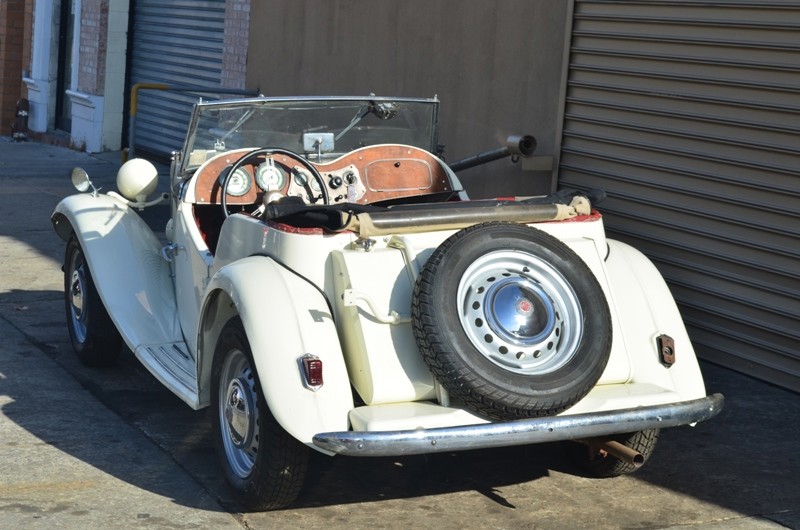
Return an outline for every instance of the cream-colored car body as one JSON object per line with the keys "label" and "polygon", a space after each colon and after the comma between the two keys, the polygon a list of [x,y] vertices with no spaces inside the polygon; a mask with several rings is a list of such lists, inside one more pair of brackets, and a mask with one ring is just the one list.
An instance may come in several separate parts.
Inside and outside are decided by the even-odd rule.
{"label": "cream-colored car body", "polygon": [[[132,165],[124,168],[124,198],[116,194],[82,193],[61,200],[51,217],[56,231],[65,241],[74,236],[80,243],[100,297],[124,341],[149,371],[193,409],[209,406],[213,356],[222,327],[233,317],[241,318],[268,407],[281,426],[296,439],[322,452],[357,454],[363,444],[347,439],[350,433],[395,433],[417,441],[395,445],[392,437],[377,439],[375,454],[433,451],[447,438],[458,439],[456,449],[498,445],[480,430],[456,431],[456,427],[488,425],[490,421],[452,403],[425,363],[413,335],[410,315],[414,285],[423,267],[436,248],[461,227],[487,220],[464,209],[444,222],[374,226],[368,215],[334,234],[318,228],[298,228],[241,213],[226,217],[213,251],[198,223],[197,207],[210,208],[208,185],[201,194],[197,177],[207,167],[224,167],[251,150],[242,148],[217,154],[216,148],[182,153],[193,166],[193,173],[173,163],[169,197],[171,216],[162,241],[142,220],[134,208],[148,206],[141,191],[151,189],[149,172],[139,182]],[[609,361],[597,385],[580,401],[559,416],[573,419],[577,429],[564,429],[561,440],[573,433],[580,437],[615,433],[688,423],[708,418],[719,412],[721,397],[705,399],[705,390],[695,354],[676,305],[661,275],[644,255],[624,243],[606,239],[602,217],[594,211],[566,220],[529,223],[506,207],[486,208],[490,220],[524,222],[563,241],[583,260],[595,276],[609,304],[613,339]],[[440,188],[455,192],[462,189],[452,169],[427,151],[425,157],[380,161],[383,175],[409,160],[439,176]],[[533,431],[553,432],[557,422],[499,423],[507,444],[546,440],[529,436]],[[317,388],[305,383],[301,357],[310,354],[323,361],[324,384]],[[656,338],[664,334],[674,339],[675,364],[664,363]],[[409,157],[421,148],[388,144]],[[349,157],[368,157],[370,146],[349,152]],[[359,198],[368,190],[359,179],[353,198]],[[692,409],[667,419],[673,406]],[[638,419],[636,410],[649,407],[647,419]],[[526,438],[515,438],[518,425],[527,430]]]}
{"label": "cream-colored car body", "polygon": [[[210,367],[218,333],[228,318],[238,315],[243,321],[270,410],[289,433],[310,446],[315,433],[348,430],[378,431],[443,427],[488,421],[465,410],[448,407],[446,391],[438,385],[420,356],[411,330],[410,311],[413,285],[428,256],[455,230],[401,233],[373,238],[367,246],[349,231],[328,235],[317,229],[295,230],[240,214],[230,216],[223,226],[215,256],[209,252],[191,215],[192,204],[176,196],[166,249],[131,207],[113,196],[82,194],[66,198],[57,206],[53,221],[64,239],[73,231],[81,244],[102,299],[127,345],[156,377],[193,408],[209,405]],[[562,415],[604,411],[693,400],[705,396],[703,381],[680,315],[660,274],[642,254],[624,243],[605,239],[602,218],[596,214],[583,220],[537,223],[530,225],[562,240],[584,260],[596,276],[609,302],[614,336],[609,364],[595,389]],[[304,387],[297,359],[308,352],[322,358],[325,369],[325,385],[315,392]],[[674,338],[678,361],[669,368],[659,361],[656,337],[663,333]],[[350,384],[356,389],[365,405],[354,407]]]}

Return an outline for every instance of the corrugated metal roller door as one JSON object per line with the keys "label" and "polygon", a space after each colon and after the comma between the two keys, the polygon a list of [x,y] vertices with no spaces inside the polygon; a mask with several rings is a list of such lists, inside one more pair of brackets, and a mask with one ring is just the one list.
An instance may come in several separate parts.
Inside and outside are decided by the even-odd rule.
{"label": "corrugated metal roller door", "polygon": [[559,187],[605,188],[610,198],[602,206],[611,233],[648,253],[668,280],[700,356],[800,391],[800,77],[800,2],[574,1],[574,15],[559,171]]}
{"label": "corrugated metal roller door", "polygon": [[[130,85],[141,82],[216,87],[220,85],[224,30],[225,0],[135,0],[130,59]],[[197,95],[164,91],[143,90],[139,94],[135,125],[134,142],[137,151],[166,154],[182,146],[192,104],[198,99]]]}

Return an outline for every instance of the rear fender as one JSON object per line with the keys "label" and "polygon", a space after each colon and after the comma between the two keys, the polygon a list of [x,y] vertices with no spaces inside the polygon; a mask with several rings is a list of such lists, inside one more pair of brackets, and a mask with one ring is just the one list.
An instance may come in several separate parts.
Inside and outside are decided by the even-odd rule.
{"label": "rear fender", "polygon": [[[302,442],[311,445],[314,434],[331,430],[348,430],[348,412],[353,408],[352,394],[339,340],[329,305],[321,292],[308,281],[280,265],[269,257],[253,256],[236,261],[222,268],[212,277],[201,313],[198,341],[201,387],[201,403],[208,404],[210,396],[211,369],[216,342],[223,324],[237,314],[242,320],[250,345],[265,398],[272,414],[287,432]],[[324,385],[316,392],[304,387],[299,360],[306,352],[318,356],[323,362]]]}
{"label": "rear fender", "polygon": [[[632,365],[632,382],[637,383],[648,383],[677,392],[682,400],[698,399],[705,396],[705,388],[695,353],[674,299],[662,276],[651,261],[639,251],[629,245],[618,241],[608,240],[609,252],[606,262],[607,271],[625,342],[629,352]],[[664,333],[674,339],[676,362],[669,368],[662,363],[656,337]]]}
{"label": "rear fender", "polygon": [[107,195],[76,194],[63,199],[56,207],[51,219],[55,232],[66,241],[74,234],[81,246],[98,292],[111,318],[128,346],[135,351],[138,346],[182,341],[177,315],[176,302],[168,263],[161,257],[161,245],[157,237],[136,212],[120,201]]}

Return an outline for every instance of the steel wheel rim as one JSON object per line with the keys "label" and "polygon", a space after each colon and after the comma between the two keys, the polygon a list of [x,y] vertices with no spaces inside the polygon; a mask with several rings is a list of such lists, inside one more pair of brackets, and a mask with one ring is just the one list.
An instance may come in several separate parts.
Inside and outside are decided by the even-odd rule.
{"label": "steel wheel rim", "polygon": [[87,297],[85,264],[82,259],[80,253],[75,253],[71,259],[70,268],[70,281],[69,290],[67,294],[70,314],[70,322],[74,337],[76,341],[81,344],[85,343],[88,335],[88,325],[89,309]]}
{"label": "steel wheel rim", "polygon": [[458,285],[457,298],[460,323],[471,343],[484,358],[507,370],[524,375],[540,375],[558,370],[573,358],[580,342],[583,328],[583,315],[576,293],[564,276],[553,266],[536,255],[524,251],[502,250],[484,254],[467,267]]}
{"label": "steel wheel rim", "polygon": [[236,349],[230,352],[224,363],[220,376],[218,421],[221,427],[221,437],[226,457],[231,469],[236,476],[245,479],[251,474],[254,468],[259,445],[259,417],[257,403],[256,381],[248,359],[241,350]]}

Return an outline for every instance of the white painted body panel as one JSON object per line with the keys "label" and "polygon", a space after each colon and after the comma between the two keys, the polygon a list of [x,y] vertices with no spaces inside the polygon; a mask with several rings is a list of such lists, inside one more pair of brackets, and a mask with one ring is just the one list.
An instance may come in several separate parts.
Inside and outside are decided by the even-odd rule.
{"label": "white painted body panel", "polygon": [[[324,430],[346,430],[348,426],[347,414],[353,407],[350,385],[332,315],[322,294],[310,283],[267,257],[255,256],[244,258],[222,268],[213,277],[207,290],[210,297],[219,289],[229,295],[245,328],[266,400],[271,412],[284,429],[300,441],[310,443],[313,435]],[[318,391],[312,391],[304,387],[299,366],[299,358],[307,353],[312,353],[323,361],[325,383]]]}
{"label": "white painted body panel", "polygon": [[[284,429],[309,446],[314,434],[326,431],[416,429],[486,422],[467,411],[436,405],[437,387],[418,350],[409,324],[411,293],[420,270],[436,247],[455,232],[448,230],[377,237],[369,251],[358,245],[353,233],[324,234],[321,230],[297,230],[238,214],[226,219],[213,259],[191,218],[190,203],[177,203],[174,223],[176,284],[173,288],[169,266],[160,254],[161,244],[135,213],[116,199],[105,196],[77,195],[64,200],[56,210],[78,233],[98,289],[125,341],[149,369],[174,392],[195,408],[208,405],[211,365],[217,333],[228,318],[237,315],[243,320],[269,407]],[[563,415],[690,400],[705,395],[699,368],[677,308],[660,274],[644,256],[625,244],[606,240],[601,217],[580,221],[540,223],[531,226],[556,236],[572,248],[592,269],[608,299],[614,336],[609,363],[597,387]],[[316,393],[303,387],[297,359],[307,352],[322,357],[325,368],[325,385]],[[678,362],[669,369],[659,362],[655,337],[663,332],[675,338]],[[354,409],[351,383],[367,406]],[[396,323],[382,323],[394,314]],[[118,281],[123,269],[126,281]]]}
{"label": "white painted body panel", "polygon": [[155,377],[193,408],[197,408],[196,364],[191,351],[184,342],[169,264],[161,255],[162,246],[157,237],[136,212],[122,201],[110,195],[77,194],[66,198],[57,205],[53,215],[54,225],[58,234],[66,241],[73,232],[82,247],[98,292],[111,318],[126,344]]}
{"label": "white painted body panel", "polygon": [[178,202],[173,208],[174,239],[173,243],[177,246],[173,256],[172,266],[174,271],[175,289],[181,327],[185,330],[193,330],[185,334],[185,339],[190,350],[195,352],[197,348],[197,335],[194,331],[198,326],[200,311],[210,277],[210,273],[214,262],[214,258],[203,239],[193,218],[191,205],[184,202]]}
{"label": "white painted body panel", "polygon": [[[351,381],[367,405],[374,405],[434,399],[434,380],[419,356],[409,324],[411,293],[419,271],[435,248],[454,231],[443,231],[381,237],[368,252],[355,244],[352,234],[323,235],[321,231],[294,232],[267,225],[246,216],[232,216],[226,224],[215,266],[234,261],[236,255],[264,254],[277,257],[287,268],[295,270],[325,292],[332,305]],[[608,299],[611,312],[614,338],[610,360],[596,390],[566,413],[634,406],[643,402],[661,403],[704,395],[702,380],[680,316],[661,276],[644,256],[622,243],[606,240],[601,218],[594,218],[590,221],[541,223],[532,225],[557,237],[569,245],[588,265],[595,274]],[[655,337],[663,332],[676,339],[682,367],[665,368],[658,360]],[[348,307],[342,299],[346,289],[355,293],[356,304]],[[394,312],[400,316],[400,323],[388,324],[379,321]],[[359,296],[371,298],[372,306]],[[642,398],[648,393],[654,397],[650,400]],[[638,383],[626,390],[626,383]]]}
{"label": "white painted body panel", "polygon": [[65,230],[74,232],[84,251],[86,259],[102,300],[125,341],[132,349],[141,344],[157,344],[182,340],[169,268],[161,256],[161,245],[156,236],[135,212],[121,201],[107,195],[78,194],[66,198],[57,205],[54,215],[62,216],[69,223]]}

